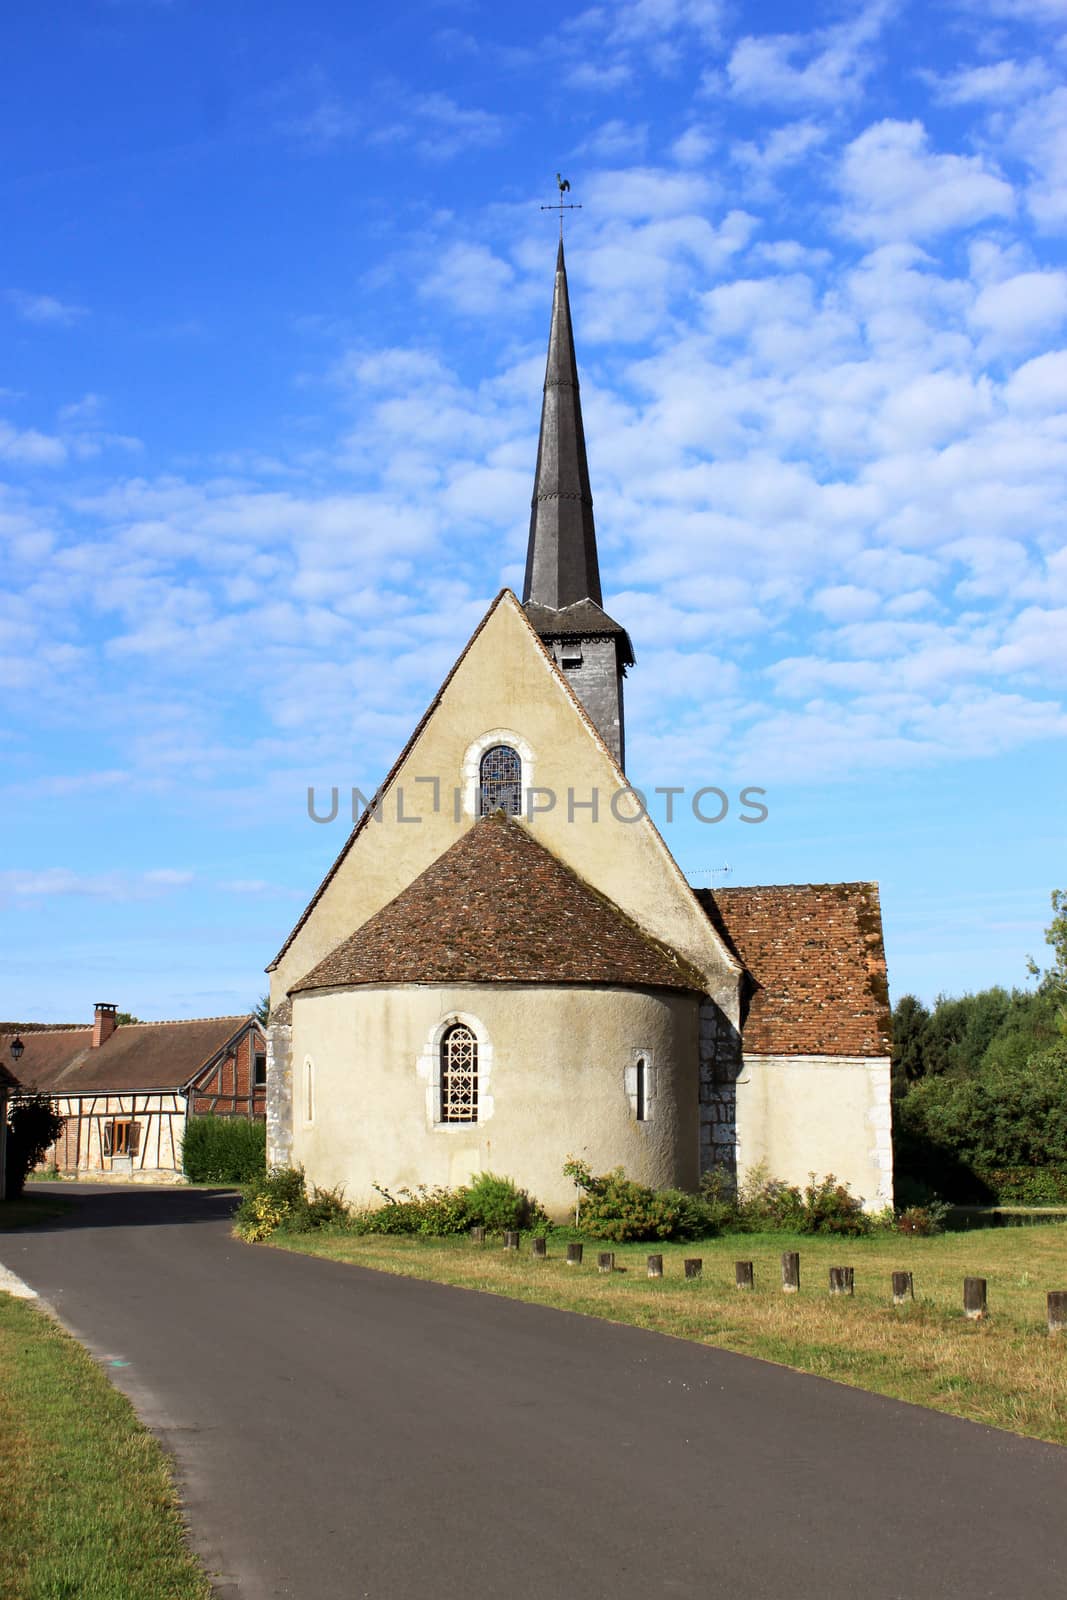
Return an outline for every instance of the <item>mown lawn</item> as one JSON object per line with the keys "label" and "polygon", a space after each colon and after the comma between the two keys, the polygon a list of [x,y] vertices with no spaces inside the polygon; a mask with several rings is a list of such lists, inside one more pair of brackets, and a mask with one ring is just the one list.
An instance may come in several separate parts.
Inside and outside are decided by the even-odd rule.
{"label": "mown lawn", "polygon": [[0,1600],[209,1600],[211,1587],[186,1545],[175,1493],[164,1452],[138,1421],[131,1407],[84,1350],[32,1303],[0,1296]]}
{"label": "mown lawn", "polygon": [[[533,1260],[527,1240],[518,1256],[503,1251],[497,1241],[476,1247],[465,1238],[435,1240],[335,1234],[274,1235],[271,1244],[380,1270],[534,1302],[637,1326],[740,1352],[1033,1437],[1067,1444],[1067,1335],[1047,1335],[1045,1292],[1067,1288],[1067,1223],[973,1231],[924,1239],[887,1234],[854,1240],[807,1236],[737,1235],[681,1245],[600,1245],[586,1241],[583,1266],[566,1266],[566,1243],[549,1240],[547,1260]],[[962,1316],[963,1276],[987,1278],[990,1316],[978,1324]],[[801,1253],[801,1293],[788,1296],[781,1291],[780,1255],[793,1248]],[[832,1264],[855,1267],[855,1296],[830,1298],[827,1271]],[[892,1306],[890,1274],[895,1270],[913,1272],[916,1299],[902,1309]],[[755,1262],[755,1293],[734,1288],[734,1261]],[[664,1279],[648,1280],[645,1260],[653,1250],[664,1255]],[[595,1257],[600,1248],[615,1250],[617,1271],[600,1276]],[[686,1256],[703,1257],[703,1276],[688,1282],[682,1274]]]}

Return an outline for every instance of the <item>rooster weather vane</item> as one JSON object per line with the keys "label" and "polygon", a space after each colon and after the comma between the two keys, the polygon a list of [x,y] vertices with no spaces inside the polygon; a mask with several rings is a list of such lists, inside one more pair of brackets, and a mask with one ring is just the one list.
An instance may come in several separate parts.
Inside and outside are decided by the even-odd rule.
{"label": "rooster weather vane", "polygon": [[571,187],[570,181],[557,172],[556,177],[559,194],[559,200],[556,204],[540,206],[541,211],[559,211],[560,240],[562,244],[563,236],[564,211],[568,209],[582,209],[581,204],[570,203],[564,201],[564,195],[570,192]]}

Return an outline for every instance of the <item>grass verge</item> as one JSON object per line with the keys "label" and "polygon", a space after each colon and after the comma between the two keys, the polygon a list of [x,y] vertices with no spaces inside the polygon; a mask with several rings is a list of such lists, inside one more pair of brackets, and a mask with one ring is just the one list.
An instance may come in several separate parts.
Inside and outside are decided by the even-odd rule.
{"label": "grass verge", "polygon": [[31,1304],[0,1293],[0,1553],[0,1600],[205,1600],[210,1600],[211,1588],[187,1546],[165,1454],[91,1357],[46,1315]]}
{"label": "grass verge", "polygon": [[12,1229],[28,1226],[61,1216],[72,1211],[72,1201],[52,1195],[24,1195],[19,1198],[5,1201],[0,1206],[0,1234]]}
{"label": "grass verge", "polygon": [[[629,1324],[770,1360],[789,1367],[1033,1437],[1067,1445],[1067,1335],[1047,1335],[1045,1294],[1067,1286],[1067,1224],[1037,1228],[988,1230],[923,1239],[887,1234],[859,1240],[775,1235],[735,1235],[690,1244],[586,1245],[584,1265],[567,1268],[565,1244],[550,1241],[545,1261],[502,1251],[497,1243],[474,1246],[465,1238],[438,1240],[319,1233],[273,1236],[270,1244],[383,1271],[511,1297]],[[978,1324],[962,1316],[962,1277],[987,1278],[990,1316]],[[801,1251],[801,1294],[785,1296],[780,1289],[780,1255],[790,1248]],[[855,1266],[855,1297],[829,1297],[828,1270],[831,1265]],[[901,1309],[891,1304],[890,1275],[893,1270],[913,1272],[916,1300]],[[734,1289],[734,1261],[753,1260],[757,1290],[748,1294]],[[596,1249],[614,1248],[617,1271],[603,1277],[596,1270]],[[648,1280],[645,1261],[651,1250],[664,1254],[664,1278]],[[703,1257],[703,1275],[689,1282],[683,1276],[683,1258]]]}

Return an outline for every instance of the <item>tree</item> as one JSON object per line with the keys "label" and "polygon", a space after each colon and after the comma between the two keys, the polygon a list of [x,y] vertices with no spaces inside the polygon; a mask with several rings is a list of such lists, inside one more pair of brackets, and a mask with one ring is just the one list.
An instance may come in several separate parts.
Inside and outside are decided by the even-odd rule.
{"label": "tree", "polygon": [[269,994],[263,994],[253,1008],[252,1013],[261,1025],[266,1026],[269,1018],[270,1004]]}
{"label": "tree", "polygon": [[47,1094],[21,1095],[9,1111],[9,1127],[7,1133],[7,1162],[6,1197],[12,1199],[21,1195],[28,1175],[63,1132],[64,1120],[54,1109]]}
{"label": "tree", "polygon": [[893,1046],[892,1075],[895,1095],[899,1096],[906,1092],[907,1085],[919,1081],[925,1074],[924,1041],[930,1020],[930,1011],[914,996],[906,993],[898,1002],[893,1012],[892,1029]]}
{"label": "tree", "polygon": [[1056,889],[1051,892],[1050,898],[1053,915],[1052,920],[1045,931],[1046,942],[1052,950],[1054,959],[1050,967],[1043,969],[1032,958],[1028,958],[1027,964],[1030,975],[1037,978],[1042,989],[1050,993],[1058,1006],[1063,1007],[1058,1018],[1059,1030],[1067,1035],[1067,890]]}
{"label": "tree", "polygon": [[116,1026],[130,1025],[138,1023],[142,1020],[128,1012],[118,1012],[116,1018]]}

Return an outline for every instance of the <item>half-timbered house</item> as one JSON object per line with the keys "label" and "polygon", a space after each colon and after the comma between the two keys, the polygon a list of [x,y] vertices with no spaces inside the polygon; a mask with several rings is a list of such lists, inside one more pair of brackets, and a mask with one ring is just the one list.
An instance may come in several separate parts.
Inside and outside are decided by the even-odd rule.
{"label": "half-timbered house", "polygon": [[97,1004],[92,1026],[18,1024],[24,1048],[19,1079],[25,1091],[47,1093],[64,1119],[64,1130],[41,1164],[65,1174],[106,1175],[145,1181],[172,1181],[181,1176],[183,1140],[188,1116],[201,1113],[258,1118],[265,1116],[266,1060],[264,1035],[254,1015],[232,1016],[166,1022],[118,1024],[116,1006]]}

